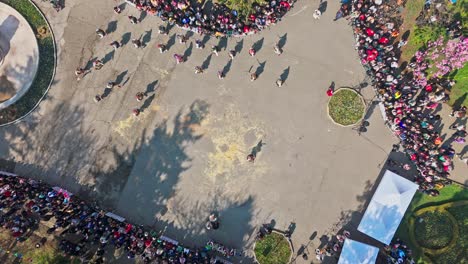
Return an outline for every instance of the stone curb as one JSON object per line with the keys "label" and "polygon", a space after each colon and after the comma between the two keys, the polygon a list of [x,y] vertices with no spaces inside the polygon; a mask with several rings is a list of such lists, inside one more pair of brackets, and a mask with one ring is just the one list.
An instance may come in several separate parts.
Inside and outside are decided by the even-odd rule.
{"label": "stone curb", "polygon": [[330,115],[329,110],[329,104],[332,97],[331,96],[327,103],[327,115],[328,117],[335,125],[343,127],[350,127],[354,126],[360,122],[364,119],[366,113],[365,108],[366,110],[366,104],[361,94],[360,94],[354,90],[353,89],[341,87],[334,92],[335,94],[341,90],[348,90],[353,92],[357,94],[361,101],[364,107],[364,110],[362,116],[358,121],[353,124],[347,125],[343,125],[336,122],[333,119]]}
{"label": "stone curb", "polygon": [[[288,243],[289,247],[291,251],[291,252],[288,263],[291,263],[293,256],[293,248],[290,239],[286,238],[286,236],[284,234],[274,230],[271,232],[274,233],[281,235]],[[256,256],[255,251],[255,246],[257,242],[257,240],[256,240],[253,245],[253,253],[255,263],[261,263],[257,260]]]}

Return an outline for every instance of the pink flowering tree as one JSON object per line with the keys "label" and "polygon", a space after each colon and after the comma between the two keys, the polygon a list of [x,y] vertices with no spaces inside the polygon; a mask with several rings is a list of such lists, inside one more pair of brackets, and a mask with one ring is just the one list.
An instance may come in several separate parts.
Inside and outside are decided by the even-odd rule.
{"label": "pink flowering tree", "polygon": [[413,72],[416,82],[422,86],[426,85],[429,77],[442,77],[457,69],[461,69],[468,60],[468,38],[453,39],[446,42],[442,37],[435,41],[429,41],[427,44],[427,48],[423,51],[419,51],[415,53],[416,64]]}

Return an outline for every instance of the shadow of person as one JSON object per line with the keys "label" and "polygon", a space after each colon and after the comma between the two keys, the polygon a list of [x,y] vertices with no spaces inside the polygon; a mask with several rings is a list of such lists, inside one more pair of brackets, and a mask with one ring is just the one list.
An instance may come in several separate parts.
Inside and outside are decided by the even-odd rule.
{"label": "shadow of person", "polygon": [[202,40],[203,47],[204,46],[205,46],[210,39],[210,36],[209,35],[205,35]]}
{"label": "shadow of person", "polygon": [[168,41],[166,45],[166,49],[169,50],[175,43],[176,37],[176,33],[175,33],[173,34],[172,34]]}
{"label": "shadow of person", "polygon": [[121,84],[124,78],[128,72],[128,70],[126,70],[122,72],[118,75],[117,76],[115,82],[117,84]]}
{"label": "shadow of person", "polygon": [[145,32],[145,33],[142,39],[143,45],[146,46],[151,40],[152,33],[152,29],[150,30]]}
{"label": "shadow of person", "polygon": [[251,153],[254,157],[257,156],[258,153],[261,152],[262,146],[267,144],[265,143],[263,143],[262,140],[260,140],[255,147],[252,148]]}
{"label": "shadow of person", "polygon": [[113,51],[108,52],[104,57],[102,60],[102,61],[104,64],[108,62],[114,58],[115,50],[111,50]]}
{"label": "shadow of person", "polygon": [[113,21],[109,22],[106,29],[106,33],[109,34],[115,32],[117,28],[117,21]]}
{"label": "shadow of person", "polygon": [[127,32],[122,35],[121,45],[124,46],[130,41],[131,37],[131,32]]}
{"label": "shadow of person", "polygon": [[327,3],[328,5],[327,1],[323,1],[323,2],[321,1],[319,5],[318,9],[322,14],[326,12],[327,8]]}
{"label": "shadow of person", "polygon": [[218,47],[220,51],[222,49],[226,50],[227,48],[227,37],[220,37],[217,47]]}
{"label": "shadow of person", "polygon": [[193,48],[193,44],[191,41],[189,46],[185,51],[183,55],[184,59],[186,60],[191,56]]}
{"label": "shadow of person", "polygon": [[236,44],[234,48],[234,49],[236,53],[240,53],[242,51],[243,47],[243,39],[239,40],[241,41],[236,42]]}
{"label": "shadow of person", "polygon": [[149,95],[147,94],[151,93],[155,92],[156,85],[158,84],[158,80],[156,80],[148,84],[145,92],[144,93],[145,95]]}
{"label": "shadow of person", "polygon": [[8,53],[10,50],[10,44],[11,40],[15,34],[19,26],[19,20],[15,17],[11,15],[9,15],[2,23],[0,26],[0,30],[1,34],[0,43],[1,49],[3,53],[2,56],[5,57]]}
{"label": "shadow of person", "polygon": [[203,62],[201,66],[203,70],[209,69],[208,68],[209,66],[211,61],[212,55],[211,53]]}
{"label": "shadow of person", "polygon": [[112,90],[113,89],[107,88],[105,88],[103,94],[102,93],[101,98],[103,98],[103,99],[109,96]]}
{"label": "shadow of person", "polygon": [[262,48],[264,40],[263,36],[261,39],[257,41],[252,45],[253,49],[257,52]]}
{"label": "shadow of person", "polygon": [[288,78],[290,70],[290,66],[287,67],[289,68],[286,68],[280,76],[281,80],[283,80],[284,83]]}
{"label": "shadow of person", "polygon": [[224,75],[228,75],[227,74],[230,70],[232,63],[232,59],[230,59],[226,65],[224,67],[222,71]]}
{"label": "shadow of person", "polygon": [[280,49],[284,49],[283,48],[285,45],[287,41],[287,33],[286,33],[282,36],[281,36],[278,42],[278,45]]}
{"label": "shadow of person", "polygon": [[457,109],[461,107],[464,101],[465,101],[468,94],[468,93],[465,92],[462,97],[461,95],[458,99],[457,98],[453,104],[453,109]]}
{"label": "shadow of person", "polygon": [[141,11],[140,13],[139,22],[141,22],[146,18],[147,14],[147,12],[145,11]]}
{"label": "shadow of person", "polygon": [[260,76],[264,71],[266,63],[266,61],[265,61],[261,63],[259,61],[259,66],[256,68],[255,73],[258,76]]}
{"label": "shadow of person", "polygon": [[96,59],[97,61],[97,57],[93,57],[95,58],[92,58],[89,60],[88,61],[84,68],[85,71],[89,70],[93,67],[93,63]]}
{"label": "shadow of person", "polygon": [[145,100],[143,104],[140,109],[141,113],[142,112],[145,110],[150,106],[156,95],[157,94],[153,94],[146,99]]}

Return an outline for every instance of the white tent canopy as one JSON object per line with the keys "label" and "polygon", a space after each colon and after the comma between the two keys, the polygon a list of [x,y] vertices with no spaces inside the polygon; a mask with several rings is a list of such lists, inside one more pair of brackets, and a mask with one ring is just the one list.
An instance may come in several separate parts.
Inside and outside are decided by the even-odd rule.
{"label": "white tent canopy", "polygon": [[372,264],[376,262],[377,254],[378,256],[379,249],[373,246],[370,246],[366,244],[349,239],[346,239],[339,258],[338,264]]}
{"label": "white tent canopy", "polygon": [[390,243],[403,217],[405,212],[418,188],[418,185],[392,172],[387,170],[384,175],[371,200],[358,227],[359,231],[382,242],[387,245]]}

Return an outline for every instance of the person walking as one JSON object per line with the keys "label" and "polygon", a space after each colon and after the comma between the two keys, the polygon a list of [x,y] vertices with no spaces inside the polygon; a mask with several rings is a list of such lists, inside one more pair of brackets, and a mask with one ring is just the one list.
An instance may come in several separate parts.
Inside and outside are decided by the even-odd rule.
{"label": "person walking", "polygon": [[139,48],[143,48],[143,45],[140,39],[132,39],[132,43],[134,46],[134,47],[138,49]]}
{"label": "person walking", "polygon": [[99,37],[101,39],[107,35],[105,31],[99,28],[97,30],[96,28],[96,33]]}
{"label": "person walking", "polygon": [[220,72],[219,70],[217,74],[219,79],[224,79],[225,77],[225,75],[223,71],[221,70]]}
{"label": "person walking", "polygon": [[250,81],[252,82],[256,80],[258,77],[259,76],[255,73],[251,73],[250,77]]}
{"label": "person walking", "polygon": [[195,72],[196,74],[200,74],[203,73],[203,68],[200,66],[196,66],[195,68]]}
{"label": "person walking", "polygon": [[134,116],[138,116],[139,115],[141,111],[137,108],[136,108],[132,110],[132,112]]}
{"label": "person walking", "polygon": [[320,10],[316,9],[313,14],[313,18],[317,20],[320,19],[321,15],[322,14]]}
{"label": "person walking", "polygon": [[100,70],[103,66],[104,65],[101,60],[97,59],[98,60],[93,61],[93,66],[95,70]]}
{"label": "person walking", "polygon": [[278,80],[277,78],[276,84],[278,87],[282,87],[283,83],[284,85],[284,79],[283,81],[280,77]]}
{"label": "person walking", "polygon": [[234,50],[230,50],[229,52],[229,56],[231,59],[235,59],[234,58],[236,55],[236,51]]}
{"label": "person walking", "polygon": [[97,95],[94,97],[94,101],[97,103],[98,103],[102,100],[102,96],[101,95]]}
{"label": "person walking", "polygon": [[128,19],[129,19],[131,24],[135,24],[139,23],[139,20],[135,17],[130,15],[129,17],[128,15]]}
{"label": "person walking", "polygon": [[174,54],[173,56],[176,61],[177,64],[179,64],[183,62],[184,60],[183,61],[183,56],[178,54]]}
{"label": "person walking", "polygon": [[282,54],[283,52],[284,51],[280,48],[279,43],[276,43],[274,47],[274,51],[276,55],[277,54],[278,56]]}
{"label": "person walking", "polygon": [[202,40],[198,39],[195,41],[195,45],[197,49],[204,49],[205,45],[203,44]]}
{"label": "person walking", "polygon": [[256,51],[253,46],[249,49],[249,55],[253,57],[254,55],[255,57]]}
{"label": "person walking", "polygon": [[139,91],[136,95],[136,98],[138,102],[141,102],[142,101],[144,97],[144,93],[140,92]]}
{"label": "person walking", "polygon": [[167,51],[166,45],[162,44],[158,44],[157,46],[161,54],[162,53]]}
{"label": "person walking", "polygon": [[116,50],[121,47],[121,43],[117,41],[113,41],[112,43],[109,44],[115,49],[113,50]]}
{"label": "person walking", "polygon": [[212,50],[212,54],[213,52],[217,57],[219,55],[218,51],[219,53],[219,48],[217,46],[213,45],[211,49]]}

